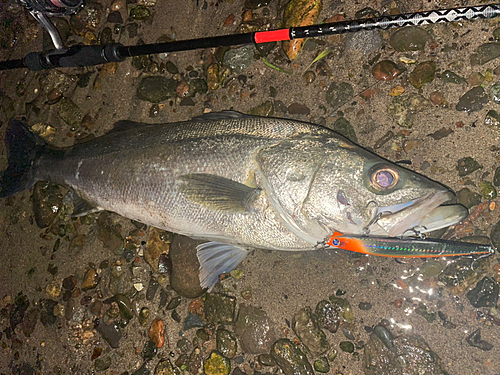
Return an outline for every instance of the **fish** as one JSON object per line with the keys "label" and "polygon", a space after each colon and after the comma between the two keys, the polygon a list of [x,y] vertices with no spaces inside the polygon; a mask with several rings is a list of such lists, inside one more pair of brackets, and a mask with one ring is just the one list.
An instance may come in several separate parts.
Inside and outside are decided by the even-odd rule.
{"label": "fish", "polygon": [[146,124],[122,120],[109,133],[90,141],[61,149],[50,146],[20,121],[10,120],[5,137],[8,154],[8,168],[2,172],[0,197],[6,197],[30,188],[38,181],[47,181],[71,188],[75,201],[74,216],[81,216],[91,212],[107,210],[139,222],[206,242],[197,247],[201,287],[211,290],[219,279],[219,275],[237,267],[251,249],[294,251],[314,250],[334,233],[405,238],[416,233],[425,233],[458,223],[468,215],[468,210],[460,204],[445,204],[454,198],[453,191],[439,183],[383,158],[325,127],[310,123],[286,119],[249,116],[232,110],[216,113],[210,113],[181,122],[160,124]]}

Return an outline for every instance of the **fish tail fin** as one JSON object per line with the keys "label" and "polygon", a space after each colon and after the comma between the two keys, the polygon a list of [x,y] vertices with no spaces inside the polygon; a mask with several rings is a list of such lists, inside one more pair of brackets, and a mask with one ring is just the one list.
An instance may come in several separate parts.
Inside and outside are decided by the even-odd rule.
{"label": "fish tail fin", "polygon": [[197,246],[197,254],[200,264],[200,274],[199,276],[201,288],[208,288],[209,293],[217,283],[221,274],[229,272],[236,268],[245,258],[248,253],[246,249],[240,246],[216,242],[207,242]]}
{"label": "fish tail fin", "polygon": [[7,169],[3,171],[0,181],[0,198],[6,197],[30,188],[35,184],[34,163],[41,151],[46,146],[46,142],[41,138],[30,131],[25,124],[15,119],[11,119],[8,126],[5,137],[5,143],[7,148],[8,160],[8,164]]}

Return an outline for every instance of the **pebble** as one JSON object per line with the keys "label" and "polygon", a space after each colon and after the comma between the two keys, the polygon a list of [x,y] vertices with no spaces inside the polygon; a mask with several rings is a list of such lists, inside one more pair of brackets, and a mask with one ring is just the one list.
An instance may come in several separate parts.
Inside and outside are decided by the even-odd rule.
{"label": "pebble", "polygon": [[153,103],[159,103],[167,99],[172,98],[176,96],[176,90],[178,83],[173,79],[162,76],[149,76],[142,79],[137,89],[136,94],[139,100],[147,101]]}
{"label": "pebble", "polygon": [[439,140],[448,136],[451,134],[455,133],[454,132],[451,128],[447,128],[443,127],[435,132],[427,135],[435,140]]}
{"label": "pebble", "polygon": [[464,94],[459,100],[456,106],[456,111],[475,112],[481,110],[484,106],[489,100],[488,96],[482,87],[478,86],[471,89]]}
{"label": "pebble", "polygon": [[382,45],[382,38],[379,30],[373,29],[375,30],[365,30],[354,33],[347,33],[345,40],[345,47],[346,51],[350,52],[355,51],[359,52],[363,55],[368,55],[375,51],[379,50]]}
{"label": "pebble", "polygon": [[350,140],[355,143],[359,142],[358,141],[356,133],[353,127],[349,121],[343,117],[339,117],[334,123],[332,127],[332,129]]}
{"label": "pebble", "polygon": [[258,360],[261,365],[266,366],[276,366],[277,364],[276,362],[271,355],[266,353],[267,354],[261,354],[258,356]]}
{"label": "pebble", "polygon": [[142,352],[142,358],[145,360],[150,360],[154,358],[156,356],[158,349],[154,341],[147,341],[144,346]]}
{"label": "pebble", "polygon": [[250,354],[259,354],[268,353],[271,348],[271,345],[277,336],[273,323],[264,311],[256,307],[243,304],[241,304],[239,309],[238,316],[235,323],[235,332],[237,335],[243,351]]}
{"label": "pebble", "polygon": [[200,287],[199,274],[199,262],[197,256],[196,247],[201,241],[196,241],[184,236],[175,235],[172,240],[169,254],[171,258],[172,265],[172,269],[170,277],[170,284],[173,290],[177,292],[181,296],[189,298],[195,298],[200,296],[205,291]]}
{"label": "pebble", "polygon": [[372,68],[372,74],[374,78],[380,81],[390,81],[394,79],[400,75],[404,70],[400,68],[393,62],[389,60],[382,60],[374,65]]}
{"label": "pebble", "polygon": [[161,348],[164,344],[165,339],[164,334],[165,336],[164,329],[164,324],[162,320],[158,318],[152,322],[148,335],[150,339],[154,342],[157,348]]}
{"label": "pebble", "polygon": [[442,73],[441,74],[441,78],[444,82],[448,83],[457,84],[462,84],[467,83],[466,79],[458,75],[450,70],[446,70]]}
{"label": "pebble", "polygon": [[467,298],[473,307],[479,308],[480,307],[496,307],[498,303],[499,293],[499,286],[497,282],[493,278],[485,277],[479,281],[476,286],[472,289],[466,294]]}
{"label": "pebble", "polygon": [[330,366],[326,357],[321,357],[314,361],[314,368],[317,372],[324,373],[328,373],[330,370]]}
{"label": "pebble", "polygon": [[390,117],[401,127],[408,128],[412,127],[414,121],[422,111],[430,107],[430,102],[422,96],[417,94],[411,94],[408,96],[400,96],[394,97],[392,101],[387,110]]}
{"label": "pebble", "polygon": [[438,261],[439,260],[429,259],[420,267],[420,272],[423,277],[426,278],[438,276],[442,271],[443,269],[443,265]]}
{"label": "pebble", "polygon": [[272,116],[274,113],[274,107],[273,102],[269,100],[257,106],[250,109],[249,114],[255,116],[265,117]]}
{"label": "pebble", "polygon": [[486,115],[484,120],[484,124],[489,127],[493,128],[500,129],[500,114],[495,110],[489,110]]}
{"label": "pebble", "polygon": [[461,178],[462,177],[469,175],[477,170],[483,168],[476,160],[471,157],[465,157],[460,159],[459,159],[457,163],[457,168],[458,174]]}
{"label": "pebble", "polygon": [[349,323],[353,324],[354,322],[354,315],[351,308],[349,301],[347,299],[339,298],[333,295],[332,294],[329,298],[329,299],[334,309],[337,310],[341,318],[342,318]]}
{"label": "pebble", "polygon": [[213,351],[205,362],[203,368],[206,375],[227,375],[230,373],[231,367],[230,361],[217,352]]}
{"label": "pebble", "polygon": [[491,182],[487,181],[481,181],[478,186],[480,191],[480,193],[483,199],[488,200],[492,200],[496,199],[497,195],[497,192],[495,188]]}
{"label": "pebble", "polygon": [[285,375],[314,375],[313,369],[306,356],[296,344],[287,339],[280,339],[273,344],[270,353],[273,358],[281,369]]}
{"label": "pebble", "polygon": [[314,82],[316,78],[316,74],[313,71],[309,70],[305,72],[302,77],[303,77],[303,80],[307,85],[312,83]]}
{"label": "pebble", "polygon": [[158,363],[155,368],[154,373],[156,375],[176,375],[178,374],[178,370],[176,369],[168,358],[162,358]]}
{"label": "pebble", "polygon": [[218,324],[229,324],[233,323],[234,319],[234,314],[236,306],[236,300],[234,297],[230,296],[220,293],[209,293],[205,295],[204,306],[205,317],[209,323]]}
{"label": "pebble", "polygon": [[288,111],[290,114],[305,115],[309,115],[310,113],[310,109],[306,106],[302,104],[297,103],[293,103],[288,107]]}
{"label": "pebble", "polygon": [[248,68],[249,68],[253,61],[255,52],[253,45],[246,45],[229,50],[224,54],[223,61],[223,65],[228,68],[232,70],[236,74],[240,74]]}
{"label": "pebble", "polygon": [[118,294],[114,296],[114,302],[116,302],[119,308],[120,316],[125,319],[128,320],[132,319],[134,317],[133,306],[130,300],[126,295],[122,294]]}
{"label": "pebble", "polygon": [[490,351],[493,347],[493,345],[481,339],[481,328],[478,328],[478,329],[471,333],[466,339],[467,343],[472,346],[480,349],[484,351]]}
{"label": "pebble", "polygon": [[191,313],[188,313],[188,314],[184,320],[183,325],[183,330],[186,331],[191,329],[194,328],[204,327],[206,325],[205,324],[202,319],[198,316]]}
{"label": "pebble", "polygon": [[119,24],[123,24],[123,19],[121,13],[118,11],[112,11],[108,16],[107,21],[108,23]]}
{"label": "pebble", "polygon": [[216,339],[217,349],[224,357],[230,359],[234,358],[237,352],[237,342],[235,337],[232,332],[224,329],[217,329]]}
{"label": "pebble", "polygon": [[122,334],[117,324],[115,323],[109,324],[109,325],[101,321],[96,325],[96,330],[100,333],[104,340],[113,348],[119,348],[119,342],[122,336]]}
{"label": "pebble", "polygon": [[471,55],[471,65],[482,65],[496,58],[500,57],[500,43],[492,42],[494,43],[485,43],[481,45],[476,49],[475,54]]}
{"label": "pebble", "polygon": [[293,330],[304,346],[315,356],[321,355],[327,352],[330,347],[325,334],[321,329],[316,321],[310,308],[306,307],[301,309],[294,315],[292,325]]}
{"label": "pebble", "polygon": [[85,291],[86,290],[92,289],[96,287],[99,281],[99,278],[95,269],[91,268],[86,271],[81,287],[81,289]]}
{"label": "pebble", "polygon": [[493,181],[493,185],[498,187],[499,185],[500,187],[500,167],[497,167],[494,174]]}
{"label": "pebble", "polygon": [[424,50],[426,42],[430,39],[430,35],[423,29],[419,27],[409,26],[407,27],[399,28],[391,34],[390,40],[390,44],[395,50],[399,52],[414,51]]}
{"label": "pebble", "polygon": [[142,326],[146,326],[150,320],[151,314],[150,310],[146,307],[143,307],[140,311],[138,317],[139,324]]}
{"label": "pebble", "polygon": [[431,102],[435,105],[438,106],[445,108],[449,107],[449,104],[446,99],[443,93],[439,91],[433,91],[430,95],[429,97]]}
{"label": "pebble", "polygon": [[327,90],[326,95],[326,100],[328,104],[332,107],[336,109],[340,107],[352,98],[354,94],[354,89],[349,83],[345,82],[336,82],[334,81]]}
{"label": "pebble", "polygon": [[111,357],[112,356],[106,355],[108,356],[101,357],[96,359],[94,363],[94,368],[95,366],[96,371],[101,372],[106,370],[110,367],[112,362]]}
{"label": "pebble", "polygon": [[423,62],[417,65],[413,71],[409,75],[409,81],[415,88],[419,89],[423,87],[424,85],[433,81],[435,76],[436,66],[433,61],[426,61],[428,62]]}
{"label": "pebble", "polygon": [[344,342],[340,342],[339,346],[342,351],[349,353],[353,353],[355,348],[353,343],[349,341],[342,341]]}
{"label": "pebble", "polygon": [[162,254],[168,255],[170,251],[170,248],[173,237],[173,234],[169,232],[152,227],[151,226],[145,248],[144,249],[144,258],[154,271],[157,272],[159,271],[159,266],[160,258]]}
{"label": "pebble", "polygon": [[360,302],[358,305],[359,309],[362,310],[367,311],[372,309],[372,304],[368,302]]}
{"label": "pebble", "polygon": [[337,331],[340,324],[341,318],[337,309],[333,306],[331,302],[326,300],[321,300],[317,305],[315,311],[315,316],[318,323],[320,327],[326,329],[334,334]]}
{"label": "pebble", "polygon": [[139,5],[131,7],[129,12],[130,16],[133,20],[140,21],[144,21],[148,19],[151,15],[151,12],[149,8],[145,6]]}
{"label": "pebble", "polygon": [[219,80],[219,65],[215,63],[209,66],[207,70],[207,83],[208,89],[212,90],[216,90],[218,89],[220,85]]}

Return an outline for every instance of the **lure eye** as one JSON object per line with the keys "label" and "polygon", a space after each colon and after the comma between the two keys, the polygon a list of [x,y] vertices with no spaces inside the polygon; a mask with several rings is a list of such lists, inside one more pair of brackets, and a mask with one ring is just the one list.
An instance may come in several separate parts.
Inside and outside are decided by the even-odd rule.
{"label": "lure eye", "polygon": [[333,239],[332,241],[332,245],[336,247],[340,245],[340,240],[338,239]]}
{"label": "lure eye", "polygon": [[371,185],[379,190],[386,190],[391,189],[398,183],[399,179],[399,173],[395,170],[388,167],[384,167],[376,170],[372,172],[371,177]]}

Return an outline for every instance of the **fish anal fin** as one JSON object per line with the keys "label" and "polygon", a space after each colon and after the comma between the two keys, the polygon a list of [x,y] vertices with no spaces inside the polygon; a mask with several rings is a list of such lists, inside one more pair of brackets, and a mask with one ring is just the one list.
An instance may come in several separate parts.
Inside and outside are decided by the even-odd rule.
{"label": "fish anal fin", "polygon": [[200,263],[200,275],[199,273],[200,284],[202,288],[208,288],[208,291],[211,291],[218,281],[221,274],[229,272],[236,268],[245,258],[248,252],[245,248],[238,245],[229,244],[217,242],[207,242],[197,246],[197,256]]}
{"label": "fish anal fin", "polygon": [[222,177],[210,174],[197,173],[199,174],[188,174],[180,177],[180,190],[184,197],[189,201],[214,210],[229,212],[247,212],[252,210],[253,202],[258,196],[261,190],[258,188],[253,188],[235,181]]}

